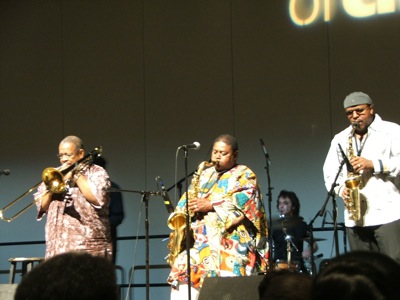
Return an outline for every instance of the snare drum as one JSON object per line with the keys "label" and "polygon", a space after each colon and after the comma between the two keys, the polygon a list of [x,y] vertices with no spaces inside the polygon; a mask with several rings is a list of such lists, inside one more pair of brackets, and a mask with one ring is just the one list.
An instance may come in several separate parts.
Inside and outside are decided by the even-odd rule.
{"label": "snare drum", "polygon": [[274,269],[277,270],[283,270],[285,269],[293,271],[299,271],[301,270],[300,265],[298,262],[294,261],[291,262],[289,266],[288,262],[285,260],[276,260],[274,264]]}

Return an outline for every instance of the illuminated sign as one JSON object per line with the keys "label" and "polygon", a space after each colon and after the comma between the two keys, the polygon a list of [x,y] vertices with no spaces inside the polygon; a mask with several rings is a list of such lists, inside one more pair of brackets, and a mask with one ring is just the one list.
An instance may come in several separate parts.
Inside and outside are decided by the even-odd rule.
{"label": "illuminated sign", "polygon": [[290,0],[289,5],[289,11],[290,17],[295,24],[301,26],[309,25],[317,21],[322,15],[325,22],[330,22],[336,7],[333,5],[341,3],[344,10],[349,16],[356,18],[364,18],[382,14],[392,13],[396,12],[396,3],[400,0]]}

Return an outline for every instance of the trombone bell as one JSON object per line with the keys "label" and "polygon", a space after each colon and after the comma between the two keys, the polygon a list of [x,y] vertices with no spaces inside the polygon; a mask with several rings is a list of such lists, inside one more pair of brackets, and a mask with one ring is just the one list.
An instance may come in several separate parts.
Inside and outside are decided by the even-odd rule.
{"label": "trombone bell", "polygon": [[65,192],[67,188],[63,178],[63,174],[55,168],[50,167],[45,169],[42,173],[42,180],[46,186],[48,190],[52,193],[56,193],[57,194]]}

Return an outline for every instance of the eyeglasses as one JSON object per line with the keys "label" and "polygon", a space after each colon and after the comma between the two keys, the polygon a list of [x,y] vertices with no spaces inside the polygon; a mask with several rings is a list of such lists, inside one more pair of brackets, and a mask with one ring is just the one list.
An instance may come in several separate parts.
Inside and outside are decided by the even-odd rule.
{"label": "eyeglasses", "polygon": [[57,157],[60,158],[64,157],[69,158],[73,157],[76,153],[78,153],[79,150],[78,150],[74,153],[63,153],[57,154]]}
{"label": "eyeglasses", "polygon": [[69,158],[73,157],[75,154],[57,154],[57,157],[60,158],[64,157]]}
{"label": "eyeglasses", "polygon": [[349,110],[345,112],[347,116],[352,116],[354,112],[358,115],[360,115],[364,113],[366,109],[370,107],[369,105],[367,106],[366,106],[363,108],[358,108],[353,110]]}

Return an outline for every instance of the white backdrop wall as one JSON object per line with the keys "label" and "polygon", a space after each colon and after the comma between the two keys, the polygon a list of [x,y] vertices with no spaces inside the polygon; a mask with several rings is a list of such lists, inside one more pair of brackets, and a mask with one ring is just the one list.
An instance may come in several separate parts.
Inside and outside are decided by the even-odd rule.
{"label": "white backdrop wall", "polygon": [[[327,195],[322,176],[322,167],[332,135],[347,125],[341,102],[348,93],[358,90],[368,93],[376,103],[377,112],[385,119],[399,122],[400,28],[399,3],[394,1],[393,12],[357,19],[344,10],[343,1],[332,1],[332,16],[329,22],[323,21],[323,5],[314,23],[306,26],[297,26],[290,19],[289,0],[215,1],[98,0],[94,1],[0,0],[0,169],[11,169],[12,175],[0,177],[0,208],[4,206],[39,181],[44,168],[58,165],[56,155],[59,141],[66,135],[79,135],[84,141],[88,151],[102,144],[110,177],[124,189],[139,191],[156,191],[155,176],[161,176],[168,188],[184,176],[184,161],[182,153],[176,154],[177,146],[197,141],[202,144],[201,150],[189,152],[188,169],[192,172],[202,160],[207,160],[213,139],[221,133],[230,133],[238,137],[240,149],[240,162],[249,165],[258,176],[267,206],[268,184],[260,138],[264,140],[271,159],[272,214],[276,216],[276,197],[281,189],[294,190],[302,202],[301,214],[308,223],[322,207]],[[44,240],[44,222],[35,221],[35,208],[11,223],[0,222],[0,243]],[[126,219],[119,228],[120,237],[144,235],[144,207],[139,193],[123,193]],[[117,263],[128,271],[133,264],[144,265],[145,242],[120,241]],[[166,224],[168,216],[161,197],[151,197],[149,203],[150,235],[169,234]],[[0,247],[0,270],[7,270],[9,256],[43,256],[44,245]],[[165,243],[158,239],[150,242],[150,263],[161,264],[168,251]],[[320,251],[327,259],[335,254],[331,231],[315,232],[316,237],[327,238],[320,245]],[[151,273],[151,282],[165,282],[168,271]],[[305,16],[313,11],[312,1],[295,1],[298,9],[305,5]],[[153,288],[151,297],[158,300],[161,292],[167,298],[168,288]],[[337,198],[340,222],[343,210],[342,200]],[[144,282],[144,273],[137,273],[137,282]],[[327,206],[329,222],[332,209],[331,200]],[[6,284],[8,276],[3,272],[0,281]],[[340,232],[340,252],[345,247]],[[313,226],[319,227],[322,219],[318,217]],[[134,295],[143,295],[143,290],[136,289]],[[175,198],[174,188],[169,194]]]}

